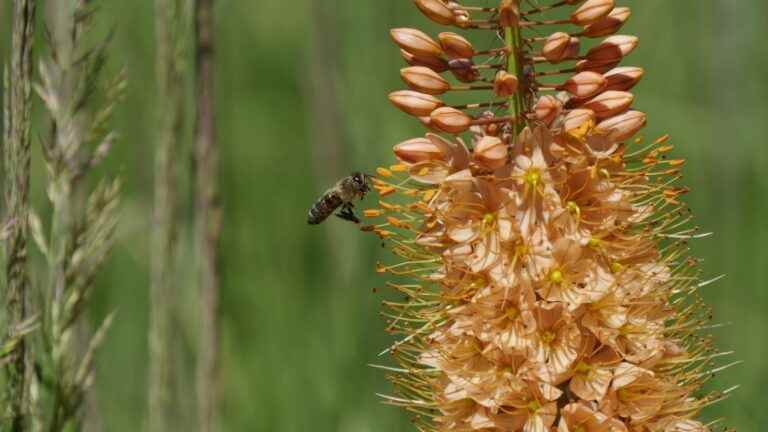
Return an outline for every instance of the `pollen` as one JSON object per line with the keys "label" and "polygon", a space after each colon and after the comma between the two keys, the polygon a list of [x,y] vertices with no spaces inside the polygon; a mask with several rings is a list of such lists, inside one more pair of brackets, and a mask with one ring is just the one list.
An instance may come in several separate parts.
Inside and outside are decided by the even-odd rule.
{"label": "pollen", "polygon": [[398,211],[402,208],[398,205],[392,204],[382,201],[379,201],[379,205],[385,210],[392,211]]}
{"label": "pollen", "polygon": [[624,270],[624,266],[620,263],[618,262],[614,262],[612,263],[611,264],[611,271],[614,273],[619,273]]}
{"label": "pollen", "polygon": [[592,371],[592,366],[582,361],[580,361],[576,366],[574,369],[574,372],[582,374],[584,374],[588,373]]}
{"label": "pollen", "polygon": [[496,218],[494,214],[490,213],[486,213],[483,217],[482,222],[482,230],[485,232],[493,228]]}
{"label": "pollen", "polygon": [[530,413],[537,413],[542,407],[541,403],[537,400],[533,400],[527,404],[527,408]]}
{"label": "pollen", "polygon": [[580,141],[585,139],[589,132],[593,130],[595,126],[594,120],[588,119],[590,120],[585,121],[577,127],[568,131],[568,134],[575,139]]}
{"label": "pollen", "polygon": [[375,188],[378,192],[380,196],[386,196],[391,194],[395,192],[395,188],[391,186],[375,186]]}
{"label": "pollen", "polygon": [[389,168],[390,171],[395,172],[404,172],[408,170],[408,168],[406,165],[402,164],[394,164],[396,165],[391,165]]}
{"label": "pollen", "polygon": [[383,177],[391,177],[393,172],[388,169],[382,167],[378,167],[380,168],[377,168],[377,174],[378,174]]}
{"label": "pollen", "polygon": [[383,210],[377,209],[365,209],[363,213],[365,217],[367,217],[371,218],[381,216],[384,212]]}
{"label": "pollen", "polygon": [[573,201],[568,201],[566,205],[567,208],[570,213],[578,218],[582,217],[581,216],[581,210],[579,206]]}
{"label": "pollen", "polygon": [[564,277],[563,273],[560,269],[556,269],[551,272],[550,273],[549,278],[552,283],[559,284],[563,283],[564,279]]}
{"label": "pollen", "polygon": [[525,174],[524,180],[527,184],[533,188],[535,188],[540,184],[541,178],[541,174],[539,170],[534,168],[528,170]]}
{"label": "pollen", "polygon": [[549,345],[556,339],[556,334],[552,331],[549,330],[544,332],[541,335],[541,340],[544,344]]}

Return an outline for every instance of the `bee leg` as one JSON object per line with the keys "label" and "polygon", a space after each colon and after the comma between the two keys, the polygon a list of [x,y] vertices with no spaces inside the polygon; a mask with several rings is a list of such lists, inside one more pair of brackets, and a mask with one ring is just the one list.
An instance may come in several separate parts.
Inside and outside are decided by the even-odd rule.
{"label": "bee leg", "polygon": [[340,212],[337,213],[336,216],[342,219],[358,224],[360,223],[360,220],[357,218],[352,210],[352,206],[348,204],[345,204]]}

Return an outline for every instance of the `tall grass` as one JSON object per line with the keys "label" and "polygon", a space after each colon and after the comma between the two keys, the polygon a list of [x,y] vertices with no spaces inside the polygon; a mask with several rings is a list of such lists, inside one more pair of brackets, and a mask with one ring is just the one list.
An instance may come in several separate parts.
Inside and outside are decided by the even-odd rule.
{"label": "tall grass", "polygon": [[196,29],[196,105],[197,111],[195,157],[195,206],[196,216],[195,235],[198,264],[200,297],[200,317],[201,325],[197,371],[198,417],[200,430],[204,432],[216,430],[218,389],[218,356],[219,338],[218,309],[220,280],[219,267],[219,242],[221,227],[221,209],[219,201],[218,171],[219,153],[216,137],[214,79],[214,0],[195,0]]}
{"label": "tall grass", "polygon": [[8,330],[6,347],[3,352],[7,380],[5,396],[10,427],[13,431],[23,430],[27,408],[29,374],[27,370],[27,353],[26,344],[20,333],[28,314],[29,280],[27,265],[27,249],[28,237],[27,220],[29,208],[30,167],[31,99],[32,77],[33,70],[32,61],[36,5],[34,0],[13,0],[12,5],[12,44],[10,78],[5,81],[5,144],[3,148],[4,164],[6,175],[5,183],[6,223],[8,231],[4,233],[5,245],[5,317]]}
{"label": "tall grass", "polygon": [[154,197],[151,274],[149,349],[148,410],[148,430],[160,432],[174,428],[174,415],[178,415],[178,404],[173,402],[180,396],[174,392],[175,387],[173,366],[176,361],[177,311],[175,299],[183,287],[181,278],[176,267],[180,217],[179,177],[184,163],[182,140],[184,136],[186,62],[184,37],[189,33],[187,18],[189,6],[187,0],[155,0],[156,78],[158,89],[156,99],[157,124],[154,181]]}

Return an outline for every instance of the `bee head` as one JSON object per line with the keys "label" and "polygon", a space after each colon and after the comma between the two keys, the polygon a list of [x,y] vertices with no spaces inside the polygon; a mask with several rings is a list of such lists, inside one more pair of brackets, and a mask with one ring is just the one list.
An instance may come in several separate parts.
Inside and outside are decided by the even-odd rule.
{"label": "bee head", "polygon": [[369,190],[368,184],[369,180],[369,176],[363,173],[359,172],[355,172],[350,175],[355,186],[359,191],[366,192]]}

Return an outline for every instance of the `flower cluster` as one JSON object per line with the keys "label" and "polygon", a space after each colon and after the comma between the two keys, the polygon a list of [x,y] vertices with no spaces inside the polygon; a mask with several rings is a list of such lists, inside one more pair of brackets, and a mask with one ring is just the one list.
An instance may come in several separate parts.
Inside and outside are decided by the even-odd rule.
{"label": "flower cluster", "polygon": [[[700,285],[696,260],[687,256],[687,240],[696,236],[687,210],[677,198],[687,190],[674,185],[683,161],[666,158],[672,148],[666,136],[644,146],[634,136],[646,123],[646,114],[631,108],[635,96],[628,91],[641,79],[644,69],[618,65],[638,44],[638,37],[615,34],[629,18],[630,10],[609,0],[564,0],[547,3],[500,0],[495,7],[465,5],[455,1],[415,0],[417,7],[435,23],[492,35],[502,46],[480,51],[466,37],[454,32],[439,33],[436,38],[416,29],[398,28],[390,32],[408,65],[400,74],[410,90],[394,91],[389,98],[396,107],[415,117],[431,132],[393,147],[399,164],[380,169],[375,185],[382,199],[378,208],[366,210],[367,217],[384,219],[365,228],[388,240],[403,261],[378,269],[398,276],[390,285],[406,296],[406,302],[386,302],[389,331],[404,336],[388,350],[401,366],[389,369],[400,394],[386,399],[416,413],[415,424],[423,431],[704,432],[713,427],[694,419],[703,407],[724,397],[722,393],[700,394],[699,390],[710,377],[717,354],[709,339],[698,334],[711,315],[696,295]],[[448,95],[461,100],[449,106]],[[484,93],[485,101],[471,98]]]}

